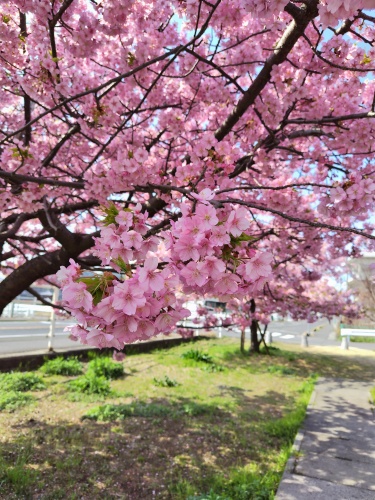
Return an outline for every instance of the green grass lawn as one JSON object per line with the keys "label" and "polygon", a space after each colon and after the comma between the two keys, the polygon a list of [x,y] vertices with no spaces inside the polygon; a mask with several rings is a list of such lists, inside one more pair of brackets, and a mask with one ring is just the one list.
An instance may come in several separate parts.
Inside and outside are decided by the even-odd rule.
{"label": "green grass lawn", "polygon": [[357,336],[359,337],[353,336],[350,338],[350,342],[359,343],[375,343],[375,337]]}
{"label": "green grass lawn", "polygon": [[[0,499],[99,499],[244,500],[249,499],[268,500],[273,498],[297,431],[302,421],[317,375],[363,379],[368,373],[358,361],[302,352],[271,349],[271,355],[245,356],[239,352],[238,343],[232,339],[212,339],[145,354],[130,355],[123,363],[124,375],[107,364],[81,365],[76,360],[66,367],[61,359],[51,368],[37,371],[18,384],[22,390],[14,391],[8,404],[9,389],[0,391]],[[57,375],[55,371],[74,374],[73,367],[78,376]],[[9,375],[4,380],[3,386],[9,388]]]}

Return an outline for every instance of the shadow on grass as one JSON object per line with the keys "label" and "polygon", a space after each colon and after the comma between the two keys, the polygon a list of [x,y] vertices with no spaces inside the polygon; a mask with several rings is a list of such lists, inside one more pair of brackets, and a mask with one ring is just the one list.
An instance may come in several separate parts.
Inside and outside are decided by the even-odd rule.
{"label": "shadow on grass", "polygon": [[[279,367],[284,367],[293,370],[294,375],[306,378],[313,374],[330,378],[338,378],[369,381],[373,380],[374,366],[369,364],[366,359],[360,360],[327,354],[321,353],[297,352],[271,347],[269,356],[262,350],[261,354],[242,354],[239,349],[223,352],[221,359],[224,365],[228,368],[244,367],[251,373],[261,373],[266,371],[275,364]],[[288,375],[286,370],[284,374],[280,369],[280,375]]]}
{"label": "shadow on grass", "polygon": [[[121,497],[132,500],[160,498],[178,500],[186,499],[190,494],[201,493],[231,482],[234,477],[245,482],[249,488],[266,488],[262,478],[267,472],[270,465],[269,455],[278,455],[283,444],[287,445],[289,441],[280,442],[280,436],[273,436],[264,426],[266,401],[271,401],[275,405],[292,405],[290,398],[284,400],[273,391],[259,398],[250,399],[236,386],[221,389],[235,396],[239,408],[235,416],[213,405],[200,403],[188,398],[182,398],[172,404],[163,399],[156,399],[124,405],[110,405],[125,408],[119,420],[98,422],[92,419],[75,424],[63,421],[58,424],[32,419],[13,426],[16,438],[2,444],[0,455],[0,483],[4,497],[10,500],[20,498],[57,499],[100,498],[113,499]],[[272,471],[272,488],[276,487],[280,467],[276,475]],[[255,464],[251,470],[245,470],[249,463]],[[267,417],[274,420],[271,412]],[[259,418],[249,418],[250,414]]]}

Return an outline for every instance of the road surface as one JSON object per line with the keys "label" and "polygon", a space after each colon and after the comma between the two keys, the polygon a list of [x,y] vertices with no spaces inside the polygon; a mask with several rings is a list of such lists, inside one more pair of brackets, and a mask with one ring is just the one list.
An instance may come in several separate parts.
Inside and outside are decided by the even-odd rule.
{"label": "road surface", "polygon": [[[271,322],[268,326],[267,331],[271,332],[273,341],[279,341],[284,343],[301,344],[303,333],[310,333],[307,339],[310,346],[340,346],[342,341],[336,338],[336,322],[331,323],[325,319],[321,319],[314,323],[309,323],[306,321],[285,321]],[[375,343],[349,342],[357,348],[375,350]],[[223,329],[223,335],[228,336],[239,337],[239,331],[225,332]],[[249,332],[247,332],[247,338],[249,338]]]}
{"label": "road surface", "polygon": [[[47,351],[48,341],[47,335],[50,327],[50,321],[32,321],[0,320],[0,355],[18,354],[36,351]],[[315,323],[311,324],[304,321],[294,322],[290,321],[272,322],[268,327],[268,331],[272,332],[273,341],[295,344],[301,344],[302,334],[306,332],[312,332],[312,335],[307,338],[310,346],[340,346],[340,341],[336,339],[335,328],[335,324],[330,324],[327,320],[323,319]],[[53,339],[53,347],[58,350],[86,348],[79,343],[69,340],[67,333],[63,331],[66,326],[73,324],[71,320],[56,320],[55,335]],[[375,343],[361,343],[355,342],[350,344],[358,348],[375,350]],[[239,337],[240,333],[238,329],[233,331],[222,329],[223,336]],[[317,327],[321,327],[315,332],[312,330]],[[247,331],[247,339],[250,335]]]}
{"label": "road surface", "polygon": [[[50,321],[13,321],[0,320],[0,355],[8,355],[14,353],[23,353],[36,351],[47,350],[48,342],[47,336],[50,328]],[[68,339],[68,333],[63,331],[65,327],[72,324],[72,321],[66,320],[58,320],[55,324],[55,336],[53,339],[53,347],[57,349],[66,349],[73,348],[75,349],[81,345]]]}

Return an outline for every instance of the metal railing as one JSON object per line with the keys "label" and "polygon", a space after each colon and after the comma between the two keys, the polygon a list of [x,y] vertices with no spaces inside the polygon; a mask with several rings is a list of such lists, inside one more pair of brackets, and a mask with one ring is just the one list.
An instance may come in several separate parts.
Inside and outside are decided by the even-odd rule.
{"label": "metal railing", "polygon": [[[22,341],[26,339],[45,338],[47,339],[47,347],[48,351],[53,351],[53,341],[56,336],[56,310],[52,307],[37,303],[37,299],[31,300],[18,300],[8,304],[4,310],[3,319],[10,318],[14,320],[27,318],[28,319],[34,318],[37,319],[49,319],[49,328],[48,333],[44,333],[7,335],[0,335],[0,341]],[[59,290],[57,287],[53,287],[53,292],[52,303],[56,304],[58,300]],[[68,333],[60,333],[58,337],[68,337]]]}

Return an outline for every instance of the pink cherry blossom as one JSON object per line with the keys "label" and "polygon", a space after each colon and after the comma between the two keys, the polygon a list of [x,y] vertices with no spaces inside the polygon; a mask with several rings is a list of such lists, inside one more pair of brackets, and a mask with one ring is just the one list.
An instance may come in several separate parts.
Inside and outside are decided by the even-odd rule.
{"label": "pink cherry blossom", "polygon": [[250,227],[250,223],[247,217],[248,215],[246,208],[240,207],[236,211],[232,211],[229,216],[226,225],[228,230],[233,236],[237,237],[241,235],[245,231]]}
{"label": "pink cherry blossom", "polygon": [[121,234],[121,240],[125,248],[133,248],[138,249],[141,247],[142,241],[142,236],[137,232],[133,230],[131,230]]}
{"label": "pink cherry blossom", "polygon": [[217,290],[218,294],[231,294],[235,293],[238,289],[238,283],[240,282],[240,278],[235,275],[227,273],[221,277],[217,283]]}
{"label": "pink cherry blossom", "polygon": [[201,287],[207,282],[208,278],[203,265],[200,263],[196,263],[192,261],[187,264],[181,271],[181,276],[183,276],[185,280],[188,285],[196,285]]}
{"label": "pink cherry blossom", "polygon": [[197,207],[196,212],[197,216],[199,217],[201,230],[209,230],[219,222],[219,221],[216,215],[216,211],[214,207],[210,205],[205,205],[200,203]]}
{"label": "pink cherry blossom", "polygon": [[87,312],[91,312],[93,305],[93,299],[91,294],[87,290],[86,285],[82,282],[71,282],[66,285],[63,290],[63,300],[67,305],[69,307],[76,309],[83,308]]}
{"label": "pink cherry blossom", "polygon": [[214,195],[214,194],[210,189],[206,188],[207,189],[204,189],[197,194],[195,193],[191,193],[191,196],[198,200],[199,201],[203,204],[208,205],[208,202],[213,199]]}
{"label": "pink cherry blossom", "polygon": [[195,241],[188,237],[181,237],[178,241],[174,246],[174,251],[178,253],[182,261],[187,261],[191,259],[195,261],[199,260],[199,252]]}
{"label": "pink cherry blossom", "polygon": [[132,315],[135,314],[137,307],[141,307],[145,305],[146,301],[144,296],[143,291],[140,287],[133,282],[129,282],[130,280],[121,283],[115,284],[114,290],[113,307],[114,309],[119,310],[128,315]]}
{"label": "pink cherry blossom", "polygon": [[253,281],[254,281],[261,277],[266,277],[270,275],[272,271],[271,264],[273,258],[272,254],[266,252],[260,253],[256,255],[246,262],[245,268],[246,270],[246,275]]}
{"label": "pink cherry blossom", "polygon": [[154,291],[159,291],[163,289],[164,285],[164,280],[160,272],[155,271],[158,265],[158,259],[155,257],[151,257],[147,259],[146,258],[144,266],[139,272],[139,282],[149,287]]}
{"label": "pink cherry blossom", "polygon": [[114,361],[120,362],[124,360],[125,358],[125,353],[117,351],[114,351],[112,357]]}

